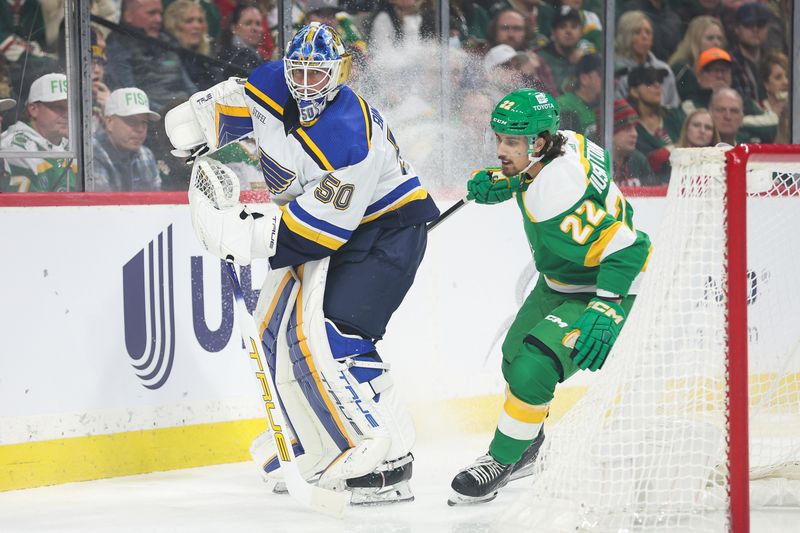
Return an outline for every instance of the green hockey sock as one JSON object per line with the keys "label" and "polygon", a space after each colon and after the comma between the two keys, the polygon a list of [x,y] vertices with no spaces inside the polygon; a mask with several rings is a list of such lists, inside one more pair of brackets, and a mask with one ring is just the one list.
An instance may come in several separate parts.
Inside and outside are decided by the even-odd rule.
{"label": "green hockey sock", "polygon": [[492,457],[499,462],[506,465],[515,463],[519,461],[525,451],[530,445],[533,439],[525,440],[520,440],[512,438],[504,434],[497,428],[490,446],[489,451]]}

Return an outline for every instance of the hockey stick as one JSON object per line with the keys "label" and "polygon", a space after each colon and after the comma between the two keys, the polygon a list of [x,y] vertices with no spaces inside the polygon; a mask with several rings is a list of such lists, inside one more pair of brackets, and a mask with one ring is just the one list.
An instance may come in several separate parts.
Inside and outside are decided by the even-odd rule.
{"label": "hockey stick", "polygon": [[426,228],[428,232],[429,232],[454,213],[467,204],[472,201],[464,197],[457,202],[440,215],[437,219],[427,224]]}
{"label": "hockey stick", "polygon": [[247,309],[242,291],[234,265],[226,260],[225,264],[232,283],[236,307],[239,315],[238,320],[242,337],[249,352],[249,358],[259,384],[259,390],[265,405],[269,430],[274,439],[281,469],[289,494],[304,505],[329,516],[341,517],[349,500],[347,493],[328,490],[309,484],[300,473],[290,441],[291,437],[284,434],[285,428],[289,428],[282,410],[275,381],[267,364],[257,327],[254,319]]}
{"label": "hockey stick", "polygon": [[[258,381],[259,391],[264,402],[269,431],[274,440],[282,474],[290,495],[306,506],[330,516],[340,517],[349,501],[347,493],[330,491],[308,483],[301,474],[290,441],[284,433],[289,426],[286,421],[287,415],[283,412],[275,381],[266,360],[256,322],[247,309],[239,280],[232,262],[226,261],[226,267],[232,283],[241,335],[249,354],[250,361]],[[194,161],[189,187],[190,211],[194,202],[206,202],[218,209],[225,209],[238,205],[240,192],[238,178],[228,167],[216,161],[201,157]]]}

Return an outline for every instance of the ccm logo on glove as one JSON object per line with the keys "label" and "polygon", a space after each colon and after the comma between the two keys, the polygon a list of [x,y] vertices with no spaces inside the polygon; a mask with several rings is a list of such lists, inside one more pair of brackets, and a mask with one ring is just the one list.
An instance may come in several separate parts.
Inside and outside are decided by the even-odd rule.
{"label": "ccm logo on glove", "polygon": [[624,321],[624,317],[619,314],[612,308],[607,304],[601,301],[595,300],[591,300],[587,307],[595,310],[612,319],[616,324],[620,324]]}

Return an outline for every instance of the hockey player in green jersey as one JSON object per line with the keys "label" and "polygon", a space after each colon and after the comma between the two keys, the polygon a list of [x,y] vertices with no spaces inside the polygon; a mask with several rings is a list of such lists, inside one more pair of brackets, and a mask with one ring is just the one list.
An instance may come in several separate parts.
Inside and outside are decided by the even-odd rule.
{"label": "hockey player in green jersey", "polygon": [[504,405],[488,453],[456,475],[451,485],[455,492],[447,502],[451,505],[489,501],[511,480],[532,474],[534,460],[544,438],[543,426],[556,386],[580,370],[598,371],[604,364],[631,308],[641,272],[645,270],[651,247],[648,235],[633,228],[633,210],[612,180],[608,152],[574,131],[559,131],[559,108],[551,95],[531,89],[513,91],[499,102],[490,116],[501,167],[477,171],[468,182],[468,198],[480,204],[493,204],[516,199],[539,276],[536,285],[519,310],[503,341],[502,373],[507,383]]}

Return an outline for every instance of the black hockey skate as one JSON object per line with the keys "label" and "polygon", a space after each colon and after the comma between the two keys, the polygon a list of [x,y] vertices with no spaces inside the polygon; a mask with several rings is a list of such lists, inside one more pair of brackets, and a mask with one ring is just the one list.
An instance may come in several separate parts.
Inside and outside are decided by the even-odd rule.
{"label": "black hockey skate", "polygon": [[504,465],[496,461],[489,453],[479,458],[471,465],[459,472],[452,481],[451,486],[455,492],[450,496],[447,503],[451,506],[463,504],[469,504],[487,502],[492,500],[498,495],[498,490],[507,484],[513,469],[514,465]]}
{"label": "black hockey skate", "polygon": [[[384,505],[405,502],[410,502],[414,500],[409,481],[412,476],[413,468],[413,455],[409,453],[405,456],[395,460],[386,462],[370,473],[354,478],[347,479],[339,490],[351,491],[350,504],[358,506],[367,506]],[[270,481],[269,489],[276,494],[288,494],[288,490],[284,481]],[[307,481],[313,484],[317,484],[321,475],[317,474]]]}
{"label": "black hockey skate", "polygon": [[519,461],[515,463],[509,478],[509,482],[529,476],[533,474],[534,463],[545,437],[544,431],[544,427],[542,427],[536,437],[525,451]]}
{"label": "black hockey skate", "polygon": [[532,475],[535,461],[544,439],[543,427],[518,461],[512,465],[503,465],[498,462],[488,453],[477,459],[475,463],[458,473],[451,484],[454,492],[447,501],[450,506],[488,502],[492,500],[497,496],[499,489],[511,481]]}
{"label": "black hockey skate", "polygon": [[413,457],[410,453],[397,460],[387,462],[382,465],[374,472],[359,477],[346,480],[347,489],[351,491],[350,505],[381,505],[414,501],[414,496],[411,490],[409,481],[412,475]]}

